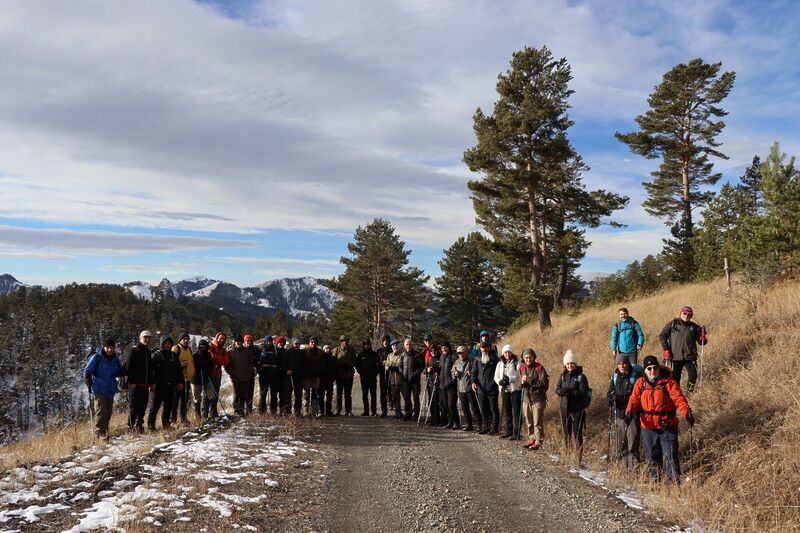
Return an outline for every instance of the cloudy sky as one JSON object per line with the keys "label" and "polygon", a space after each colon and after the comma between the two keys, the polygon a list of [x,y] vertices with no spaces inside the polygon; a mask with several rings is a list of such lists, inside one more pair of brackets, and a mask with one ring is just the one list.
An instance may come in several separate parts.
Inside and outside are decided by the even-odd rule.
{"label": "cloudy sky", "polygon": [[471,117],[477,106],[491,110],[497,74],[507,69],[512,51],[545,44],[572,65],[574,80],[571,139],[591,169],[584,177],[588,186],[606,188],[631,196],[631,206],[615,218],[628,228],[594,230],[584,271],[614,271],[634,259],[659,251],[666,226],[643,213],[641,185],[653,164],[631,154],[612,134],[633,129],[633,117],[645,111],[647,95],[671,66],[698,56],[737,72],[736,86],[724,106],[730,113],[722,140],[729,160],[716,162],[725,180],[735,180],[754,154],[765,154],[774,140],[790,153],[800,153],[796,116],[800,110],[798,2],[564,1],[237,1],[154,0],[49,2],[5,0],[0,13],[0,267],[26,283],[52,285],[67,282],[179,279],[200,274],[245,285],[283,276],[332,276],[342,271],[338,263],[355,228],[379,217],[390,219],[411,250],[413,261],[435,276],[442,249],[476,227],[466,184],[471,177],[460,157],[474,142]]}

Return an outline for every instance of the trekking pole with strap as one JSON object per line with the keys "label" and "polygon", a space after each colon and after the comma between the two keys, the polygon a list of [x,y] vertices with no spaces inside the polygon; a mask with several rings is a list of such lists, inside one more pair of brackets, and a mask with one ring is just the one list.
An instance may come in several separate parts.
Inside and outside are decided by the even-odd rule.
{"label": "trekking pole with strap", "polygon": [[607,444],[607,462],[611,462],[610,450],[611,452],[610,445],[611,441],[612,423],[612,410],[615,410],[615,407],[613,405],[609,407],[608,425]]}
{"label": "trekking pole with strap", "polygon": [[426,416],[425,423],[427,424],[430,414],[431,409],[436,391],[437,383],[438,385],[439,374],[437,374],[432,387],[432,391],[430,395],[430,398],[426,412]]}
{"label": "trekking pole with strap", "polygon": [[[704,356],[705,345],[706,341],[701,344],[700,365],[699,372],[699,384],[702,385],[703,379],[702,381],[703,376]],[[704,338],[706,334],[706,330],[705,326],[701,326],[701,334]]]}
{"label": "trekking pole with strap", "polygon": [[[428,392],[427,382],[426,385],[423,396],[422,401],[422,405],[427,404]],[[419,425],[422,415],[422,410],[420,407],[420,410],[418,414],[418,419],[417,424]]]}
{"label": "trekking pole with strap", "polygon": [[89,387],[88,399],[89,403],[90,426],[90,430],[92,435],[93,440],[96,440],[97,435],[95,430],[94,415],[94,396],[92,392],[91,387]]}
{"label": "trekking pole with strap", "polygon": [[209,382],[215,394],[217,401],[223,412],[225,416],[229,416],[224,406],[224,404],[220,395],[220,391],[216,389],[210,377],[209,378]]}
{"label": "trekking pole with strap", "polygon": [[[520,399],[518,409],[519,413],[518,415],[517,434],[517,446],[519,446],[521,439],[521,434],[523,414],[523,404],[526,390],[520,388]],[[512,400],[513,403],[513,397]]]}
{"label": "trekking pole with strap", "polygon": [[205,384],[204,375],[202,369],[198,368],[200,375],[200,390],[201,402],[200,409],[195,411],[196,412],[200,411],[199,422],[200,426],[202,426],[203,420],[203,412],[205,409],[205,405],[208,401],[205,388]]}

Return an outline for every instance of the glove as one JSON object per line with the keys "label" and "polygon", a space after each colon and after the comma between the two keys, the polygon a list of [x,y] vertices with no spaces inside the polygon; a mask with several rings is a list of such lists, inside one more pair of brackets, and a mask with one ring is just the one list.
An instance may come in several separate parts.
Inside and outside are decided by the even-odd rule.
{"label": "glove", "polygon": [[695,422],[695,420],[691,410],[690,409],[685,418],[690,428],[694,426]]}
{"label": "glove", "polygon": [[626,413],[624,418],[626,426],[627,425],[629,425],[633,420],[633,414],[629,412],[627,413]]}
{"label": "glove", "polygon": [[671,350],[664,350],[663,354],[664,356],[665,361],[668,361],[672,359],[672,355],[670,351]]}
{"label": "glove", "polygon": [[706,336],[705,334],[701,334],[699,338],[699,339],[701,342],[705,342],[706,340]]}

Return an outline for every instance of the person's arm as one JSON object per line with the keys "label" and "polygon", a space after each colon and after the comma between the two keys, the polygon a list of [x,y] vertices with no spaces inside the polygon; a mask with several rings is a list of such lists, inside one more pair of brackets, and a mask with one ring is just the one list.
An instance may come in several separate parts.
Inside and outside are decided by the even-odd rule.
{"label": "person's arm", "polygon": [[613,374],[608,387],[607,394],[608,406],[614,406],[616,394],[613,376]]}
{"label": "person's arm", "polygon": [[643,377],[639,377],[634,384],[633,390],[629,398],[628,403],[626,409],[626,416],[631,415],[631,416],[635,415],[640,412],[641,402],[641,392],[642,386],[641,381],[646,378]]}
{"label": "person's arm", "polygon": [[664,351],[671,351],[670,342],[670,337],[673,321],[669,321],[662,330],[659,335],[659,339],[661,346]]}
{"label": "person's arm", "polygon": [[636,322],[635,325],[637,336],[637,350],[641,350],[645,343],[646,342],[645,337],[643,330],[638,322]]}
{"label": "person's arm", "polygon": [[559,396],[565,396],[571,393],[571,388],[566,386],[563,372],[559,378],[556,389],[556,394]]}
{"label": "person's arm", "polygon": [[703,345],[707,344],[707,338],[705,328],[706,327],[695,324],[694,323],[695,337],[697,344]]}
{"label": "person's arm", "polygon": [[616,323],[612,328],[610,346],[612,353],[616,355],[617,350],[618,346],[618,326]]}
{"label": "person's arm", "polygon": [[691,410],[687,400],[678,383],[674,378],[670,378],[667,382],[666,388],[669,395],[678,410],[684,419],[688,419]]}
{"label": "person's arm", "polygon": [[495,368],[495,371],[493,379],[498,386],[500,385],[500,381],[503,379],[504,375],[504,370],[502,364],[503,363],[498,363]]}

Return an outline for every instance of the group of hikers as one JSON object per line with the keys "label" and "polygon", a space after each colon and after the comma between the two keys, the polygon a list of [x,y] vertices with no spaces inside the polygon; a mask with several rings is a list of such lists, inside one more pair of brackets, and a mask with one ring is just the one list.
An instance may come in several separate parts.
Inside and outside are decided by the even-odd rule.
{"label": "group of hikers", "polygon": [[[90,358],[83,373],[93,401],[96,436],[107,438],[114,397],[119,387],[127,391],[129,430],[143,433],[146,415],[147,428],[154,431],[160,411],[162,429],[179,421],[187,425],[190,405],[198,421],[218,417],[223,370],[229,375],[233,389],[233,413],[245,417],[254,411],[255,381],[259,383],[258,413],[314,417],[353,416],[352,391],[356,371],[360,380],[363,405],[361,416],[388,416],[391,411],[396,419],[426,424],[504,438],[525,438],[525,449],[539,450],[544,444],[544,415],[550,378],[531,347],[518,354],[509,343],[498,350],[489,331],[480,331],[479,341],[470,346],[436,342],[431,335],[425,335],[419,351],[410,337],[400,340],[385,335],[375,350],[370,339],[364,339],[358,352],[346,335],[340,336],[337,346],[322,345],[312,336],[305,345],[297,338],[265,336],[258,346],[251,334],[237,336],[229,347],[227,334],[219,331],[212,340],[200,339],[193,351],[189,333],[181,334],[177,344],[168,336],[161,338],[157,349],[151,350],[152,332],[144,330],[123,363],[116,353],[116,339],[109,339]],[[692,322],[693,309],[684,306],[679,317],[666,324],[659,337],[664,353],[664,366],[651,354],[638,366],[638,356],[646,341],[641,326],[622,307],[611,333],[611,348],[617,364],[609,384],[607,398],[616,429],[616,456],[630,468],[638,466],[640,442],[644,444],[650,475],[659,478],[663,468],[669,480],[678,482],[680,474],[677,440],[678,410],[691,427],[695,421],[679,383],[683,367],[687,368],[690,392],[696,384],[697,345],[706,344],[705,329]],[[565,444],[581,448],[592,391],[574,352],[567,349],[555,389]]]}

